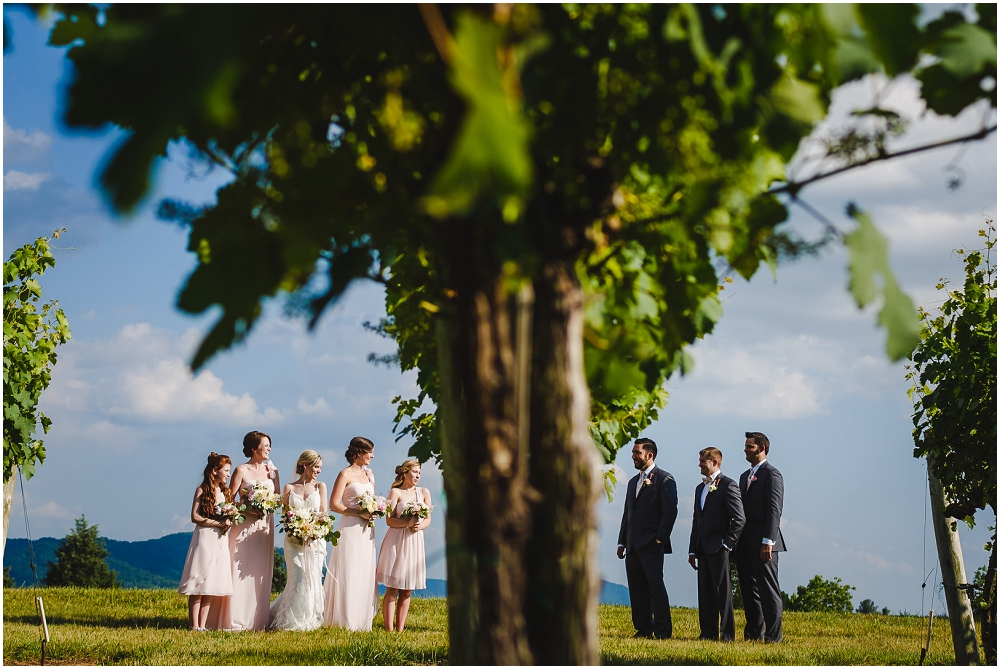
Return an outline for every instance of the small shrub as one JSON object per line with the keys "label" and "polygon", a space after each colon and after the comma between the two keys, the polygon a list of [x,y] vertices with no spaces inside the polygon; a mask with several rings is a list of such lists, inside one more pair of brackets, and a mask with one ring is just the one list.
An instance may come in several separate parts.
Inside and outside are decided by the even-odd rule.
{"label": "small shrub", "polygon": [[805,586],[799,585],[795,594],[790,596],[782,592],[784,608],[790,611],[852,613],[853,605],[851,591],[856,590],[854,586],[842,583],[840,577],[835,577],[831,580],[825,580],[819,575],[815,575]]}
{"label": "small shrub", "polygon": [[119,585],[116,572],[110,570],[106,562],[109,553],[102,538],[98,536],[98,525],[87,525],[84,515],[75,520],[75,529],[69,533],[55,549],[56,561],[48,563],[45,585],[50,586],[68,586],[106,588],[113,588]]}

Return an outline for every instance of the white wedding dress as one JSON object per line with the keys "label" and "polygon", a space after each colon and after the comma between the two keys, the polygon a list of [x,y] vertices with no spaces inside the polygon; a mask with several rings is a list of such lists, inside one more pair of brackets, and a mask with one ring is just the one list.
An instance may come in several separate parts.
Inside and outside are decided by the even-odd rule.
{"label": "white wedding dress", "polygon": [[[323,623],[325,596],[322,580],[322,574],[327,552],[326,542],[314,540],[303,545],[286,534],[284,541],[284,555],[287,571],[287,581],[283,592],[271,603],[269,629],[280,630],[308,631],[318,629]],[[318,512],[321,508],[319,491],[315,490],[304,499],[292,490],[289,494],[289,505],[293,507],[306,507]]]}

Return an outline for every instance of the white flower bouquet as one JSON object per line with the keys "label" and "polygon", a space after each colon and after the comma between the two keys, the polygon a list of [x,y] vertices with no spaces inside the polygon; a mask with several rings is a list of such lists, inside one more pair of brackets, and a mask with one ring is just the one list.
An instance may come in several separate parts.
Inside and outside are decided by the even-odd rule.
{"label": "white flower bouquet", "polygon": [[371,514],[369,521],[369,527],[374,527],[374,521],[378,518],[383,517],[391,512],[391,507],[385,497],[380,496],[376,496],[371,493],[366,491],[357,498],[359,510]]}
{"label": "white flower bouquet", "polygon": [[284,506],[281,514],[282,528],[278,531],[283,532],[301,544],[311,540],[329,541],[336,546],[341,532],[334,530],[334,518],[328,514],[302,507],[290,507]]}
{"label": "white flower bouquet", "polygon": [[425,503],[421,502],[411,503],[406,504],[401,513],[401,518],[407,519],[415,517],[422,519],[429,517],[432,507]]}
{"label": "white flower bouquet", "polygon": [[277,493],[272,491],[263,481],[256,481],[251,484],[242,486],[240,491],[242,500],[248,508],[259,513],[263,516],[277,512],[282,506],[281,496]]}
{"label": "white flower bouquet", "polygon": [[[220,504],[216,504],[214,508],[214,514],[218,520],[223,521],[228,520],[232,521],[233,525],[237,525],[245,521],[245,517],[243,513],[246,505],[237,505],[232,502],[225,502]],[[222,527],[222,535],[227,534],[229,527]]]}

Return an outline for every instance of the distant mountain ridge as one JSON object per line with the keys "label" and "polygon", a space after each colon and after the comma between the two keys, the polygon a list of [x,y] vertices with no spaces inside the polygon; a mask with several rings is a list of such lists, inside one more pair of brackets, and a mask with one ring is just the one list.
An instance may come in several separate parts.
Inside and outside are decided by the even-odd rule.
{"label": "distant mountain ridge", "polygon": [[[110,568],[116,572],[124,588],[159,588],[174,589],[178,587],[192,533],[175,533],[156,539],[134,542],[105,539],[109,555],[107,562]],[[34,585],[29,565],[28,540],[8,538],[4,552],[3,561],[4,568],[11,566],[11,576],[20,587]],[[48,563],[55,560],[55,550],[61,540],[49,537],[45,537],[32,541],[39,580],[44,582]],[[602,604],[629,605],[628,589],[620,584],[603,581],[601,599]],[[445,597],[447,593],[447,582],[441,579],[427,579],[427,589],[414,592],[415,597]],[[380,585],[380,593],[384,592],[384,587]]]}

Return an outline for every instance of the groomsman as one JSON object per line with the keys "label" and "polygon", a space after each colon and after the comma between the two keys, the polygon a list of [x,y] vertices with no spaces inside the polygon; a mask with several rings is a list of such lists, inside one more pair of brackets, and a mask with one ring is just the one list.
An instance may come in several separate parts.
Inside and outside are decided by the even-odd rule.
{"label": "groomsman", "polygon": [[746,520],[742,535],[737,546],[736,560],[746,617],[744,639],[778,643],[782,638],[782,601],[778,578],[778,552],[786,550],[780,530],[780,521],[783,503],[783,478],[779,471],[769,464],[766,459],[769,449],[769,439],[762,432],[747,432],[744,451],[751,468],[740,476],[740,488]]}
{"label": "groomsman", "polygon": [[730,571],[730,552],[735,546],[745,523],[745,519],[739,486],[735,481],[721,473],[722,454],[717,448],[711,447],[699,451],[699,465],[704,481],[697,486],[695,493],[693,522],[689,545],[689,564],[698,571],[698,591],[700,639],[717,640],[721,637],[722,641],[734,641],[735,630]]}
{"label": "groomsman", "polygon": [[618,559],[624,559],[631,603],[632,618],[637,638],[668,639],[673,635],[669,601],[663,578],[664,553],[671,553],[670,535],[677,516],[677,491],[674,477],[669,473],[656,467],[654,460],[657,454],[656,443],[647,438],[636,439],[632,452],[634,467],[641,472],[628,482],[617,550]]}

